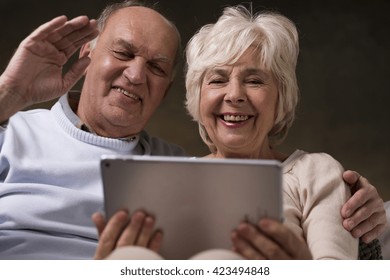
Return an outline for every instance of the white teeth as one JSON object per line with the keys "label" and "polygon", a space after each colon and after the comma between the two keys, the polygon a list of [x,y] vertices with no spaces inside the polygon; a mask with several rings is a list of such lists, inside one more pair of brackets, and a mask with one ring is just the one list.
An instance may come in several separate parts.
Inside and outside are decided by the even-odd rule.
{"label": "white teeth", "polygon": [[223,115],[223,117],[224,121],[231,122],[237,122],[244,121],[249,119],[249,116],[245,115],[246,116],[242,115]]}
{"label": "white teeth", "polygon": [[141,99],[137,96],[121,88],[115,87],[114,89],[119,92],[123,94],[128,97],[129,97],[138,101],[139,100]]}

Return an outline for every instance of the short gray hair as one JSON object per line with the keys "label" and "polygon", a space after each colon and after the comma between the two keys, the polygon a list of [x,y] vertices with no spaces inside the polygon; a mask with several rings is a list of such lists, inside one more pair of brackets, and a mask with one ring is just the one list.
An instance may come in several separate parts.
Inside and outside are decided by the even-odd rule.
{"label": "short gray hair", "polygon": [[279,144],[284,140],[295,118],[295,111],[298,100],[298,86],[295,72],[299,50],[298,33],[294,23],[283,15],[273,12],[261,12],[254,14],[242,5],[231,7],[224,8],[223,13],[215,24],[208,24],[202,27],[191,39],[186,48],[187,65],[186,70],[186,108],[194,120],[198,122],[200,134],[203,140],[209,147],[211,151],[215,151],[215,147],[199,119],[200,93],[201,87],[206,71],[215,67],[235,63],[249,47],[254,47],[259,54],[259,64],[271,71],[278,83],[278,102],[275,123],[268,136],[272,147]]}
{"label": "short gray hair", "polygon": [[[108,4],[103,10],[97,20],[97,27],[100,33],[103,31],[110,16],[114,14],[117,11],[124,8],[133,7],[143,7],[151,9],[159,13],[167,22],[174,30],[176,34],[178,42],[178,48],[174,60],[174,74],[176,71],[177,65],[179,60],[181,56],[181,36],[179,31],[176,25],[158,10],[157,3],[152,3],[136,0],[126,0],[122,2]],[[98,39],[98,37],[91,42],[91,48],[94,47]]]}

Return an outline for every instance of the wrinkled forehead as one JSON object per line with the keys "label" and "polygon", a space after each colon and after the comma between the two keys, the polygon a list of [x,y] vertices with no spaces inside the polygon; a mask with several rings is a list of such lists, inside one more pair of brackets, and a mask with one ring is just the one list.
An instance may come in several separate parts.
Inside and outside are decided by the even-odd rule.
{"label": "wrinkled forehead", "polygon": [[110,37],[116,40],[120,39],[125,41],[129,41],[132,45],[152,50],[162,55],[171,57],[173,61],[180,41],[179,40],[176,30],[170,22],[159,13],[149,8],[143,7],[127,7],[116,11],[108,18],[105,26],[100,36],[103,37]]}
{"label": "wrinkled forehead", "polygon": [[265,71],[270,69],[266,64],[263,58],[261,45],[257,44],[257,45],[252,44],[248,46],[243,46],[235,48],[220,48],[220,50],[216,52],[212,52],[204,55],[204,57],[199,57],[200,60],[203,60],[203,71],[209,71],[215,69],[226,67],[237,66],[252,68],[262,69]]}
{"label": "wrinkled forehead", "polygon": [[142,21],[146,23],[148,23],[152,25],[155,23],[163,25],[165,24],[167,25],[171,25],[169,21],[166,18],[156,11],[152,9],[147,7],[137,6],[132,6],[130,7],[124,7],[112,12],[112,14],[108,17],[107,22],[108,22],[114,18],[120,17],[122,19],[131,19],[135,21]]}
{"label": "wrinkled forehead", "polygon": [[108,28],[110,32],[114,29],[119,25],[126,26],[130,29],[134,29],[134,31],[139,31],[146,34],[162,35],[168,37],[176,37],[176,40],[178,40],[178,35],[173,25],[164,17],[156,11],[152,9],[145,7],[126,7],[113,12],[107,20],[105,27],[103,30],[103,33]]}

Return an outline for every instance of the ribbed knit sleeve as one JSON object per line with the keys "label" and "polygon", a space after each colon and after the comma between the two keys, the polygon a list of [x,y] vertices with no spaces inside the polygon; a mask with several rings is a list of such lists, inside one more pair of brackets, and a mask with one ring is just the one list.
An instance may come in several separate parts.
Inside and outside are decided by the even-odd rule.
{"label": "ribbed knit sleeve", "polygon": [[300,151],[296,151],[284,164],[284,202],[285,224],[306,240],[314,259],[357,259],[358,255],[358,239],[353,238],[351,234],[343,228],[340,212],[342,206],[350,196],[349,187],[345,185],[342,179],[343,168],[337,161],[327,154],[321,153],[316,153],[310,154]]}

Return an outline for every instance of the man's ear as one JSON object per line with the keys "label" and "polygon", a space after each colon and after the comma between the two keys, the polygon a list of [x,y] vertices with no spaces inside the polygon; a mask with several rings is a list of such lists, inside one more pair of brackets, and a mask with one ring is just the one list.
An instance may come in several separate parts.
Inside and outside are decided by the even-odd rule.
{"label": "man's ear", "polygon": [[79,58],[83,57],[87,57],[87,56],[89,57],[91,53],[91,42],[89,42],[82,45],[82,46],[79,53]]}
{"label": "man's ear", "polygon": [[[89,43],[85,43],[80,49],[79,56],[79,58],[86,57],[91,57],[91,50],[92,50],[91,46],[91,42],[87,42]],[[89,67],[89,66],[85,69],[84,74],[85,75],[86,75],[87,71]]]}

